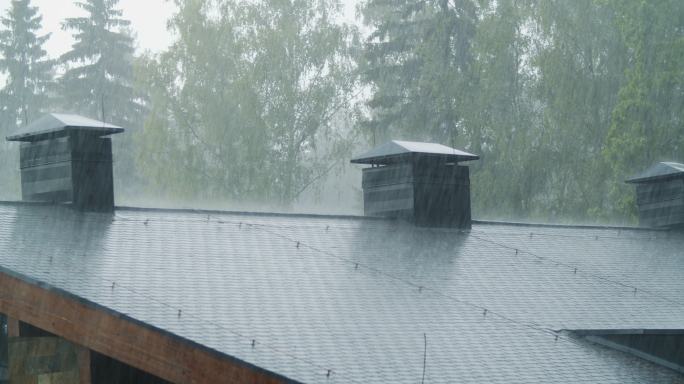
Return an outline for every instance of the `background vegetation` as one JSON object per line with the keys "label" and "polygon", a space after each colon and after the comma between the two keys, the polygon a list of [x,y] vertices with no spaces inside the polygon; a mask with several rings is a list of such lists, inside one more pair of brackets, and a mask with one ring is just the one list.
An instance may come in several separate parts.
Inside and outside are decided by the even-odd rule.
{"label": "background vegetation", "polygon": [[[8,79],[0,94],[0,130],[3,136],[47,110],[71,111],[129,127],[132,133],[117,142],[117,199],[134,202],[152,196],[173,201],[251,203],[284,209],[323,200],[329,209],[354,211],[360,200],[357,170],[348,168],[349,156],[391,138],[440,142],[482,155],[472,166],[474,216],[552,221],[628,221],[634,219],[634,192],[622,180],[660,160],[684,161],[684,2],[677,0],[366,0],[359,5],[357,21],[344,20],[338,0],[175,1],[178,11],[168,24],[177,41],[164,53],[134,55],[132,32],[114,0],[84,0],[79,3],[88,15],[65,20],[63,26],[75,34],[73,49],[55,61],[48,60],[42,46],[48,36],[39,36],[41,17],[29,0],[13,0],[0,25],[0,69]],[[0,194],[17,195],[16,171],[0,165]],[[3,143],[0,147],[2,163],[15,164],[16,148]]]}

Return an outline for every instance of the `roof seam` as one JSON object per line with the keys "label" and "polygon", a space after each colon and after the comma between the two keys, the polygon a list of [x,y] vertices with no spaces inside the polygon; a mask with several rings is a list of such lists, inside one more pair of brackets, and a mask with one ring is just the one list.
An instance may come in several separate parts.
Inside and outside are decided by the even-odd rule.
{"label": "roof seam", "polygon": [[[349,259],[321,249],[277,232],[266,229],[270,227],[283,229],[291,227],[283,226],[272,226],[262,224],[239,221],[214,221],[220,224],[231,224],[252,227],[280,238],[296,244],[297,248],[302,247],[306,247],[315,251],[342,261],[349,264],[354,265],[355,269],[361,267],[411,287],[418,290],[418,292],[427,291],[431,292],[445,298],[476,309],[483,311],[483,318],[489,314],[493,315],[509,323],[514,324],[539,332],[554,336],[555,341],[562,340],[581,347],[584,347],[573,339],[562,335],[561,331],[543,327],[515,319],[497,311],[491,310],[482,305],[458,298],[430,287],[420,285],[375,267]],[[145,220],[131,219],[125,219],[123,220],[145,223]],[[158,300],[167,307],[174,309],[176,308]],[[208,323],[213,324],[214,323],[208,320]],[[157,300],[152,298],[150,296],[150,300]],[[204,319],[194,316],[200,320]],[[240,333],[236,335],[243,337]],[[219,324],[214,325],[221,327]]]}
{"label": "roof seam", "polygon": [[428,291],[461,304],[483,311],[484,318],[489,314],[494,315],[503,320],[535,331],[551,335],[555,337],[555,341],[562,340],[569,342],[577,346],[583,346],[571,338],[560,335],[561,330],[540,327],[524,321],[517,320],[500,312],[491,310],[482,305],[458,298],[433,288],[416,284],[407,279],[395,275],[375,267],[336,255],[334,253],[323,250],[274,231],[269,231],[265,229],[260,224],[246,223],[239,223],[259,228],[266,232],[297,244],[297,247],[305,246],[315,251],[353,265],[357,268],[361,267],[409,286],[415,289],[417,288],[419,293],[423,291]]}
{"label": "roof seam", "polygon": [[559,266],[562,266],[574,271],[574,273],[581,273],[592,278],[616,285],[632,289],[634,289],[634,295],[639,291],[653,297],[658,298],[667,302],[681,306],[684,306],[684,303],[639,287],[635,285],[626,283],[597,274],[589,272],[584,269],[574,265],[566,263],[544,256],[538,255],[532,252],[513,247],[508,246],[492,240],[472,234],[471,235],[480,240],[494,244],[502,248],[508,249],[516,252],[516,255],[520,253],[528,254],[540,260],[547,261]]}
{"label": "roof seam", "polygon": [[[126,284],[117,283],[116,280],[95,275],[90,275],[110,286],[111,282],[111,289],[124,289],[140,297],[168,308],[177,313],[179,317],[184,316],[188,316],[196,319],[204,324],[209,324],[228,332],[244,340],[252,343],[252,347],[259,345],[278,354],[301,362],[319,370],[323,375],[335,373],[344,377],[344,374],[337,370],[317,363],[308,359],[300,357],[291,352],[274,347],[266,342],[262,342],[241,333],[230,328],[187,311],[182,313],[182,308],[169,304],[166,302],[127,286]],[[50,289],[57,288],[60,292],[62,290],[49,283],[37,279],[31,278],[26,279],[23,274],[19,274],[11,270],[12,274],[20,276],[24,280],[39,287]],[[350,382],[361,383],[358,381],[349,377],[344,378]],[[126,314],[116,311],[112,312],[127,316]],[[172,332],[168,332],[179,337],[184,337]],[[83,274],[85,270],[75,272]],[[230,357],[239,359],[236,355]],[[142,323],[147,324],[147,322],[141,321]],[[81,296],[74,295],[76,298]],[[225,355],[230,355],[220,352]]]}

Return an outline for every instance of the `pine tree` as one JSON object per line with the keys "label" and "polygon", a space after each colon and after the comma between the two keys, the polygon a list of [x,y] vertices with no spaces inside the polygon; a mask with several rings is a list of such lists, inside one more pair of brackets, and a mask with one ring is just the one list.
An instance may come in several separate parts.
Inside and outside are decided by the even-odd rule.
{"label": "pine tree", "polygon": [[133,87],[133,40],[126,28],[131,22],[122,18],[122,11],[115,8],[119,0],[87,0],[75,3],[87,12],[87,17],[67,18],[61,26],[66,30],[72,30],[75,41],[70,51],[61,56],[60,60],[68,68],[60,80],[60,88],[66,110],[111,122],[128,127],[136,125],[142,112],[141,103]]}
{"label": "pine tree", "polygon": [[13,0],[10,7],[5,16],[0,19],[3,28],[0,32],[0,71],[7,75],[6,86],[0,91],[3,101],[2,105],[3,123],[6,133],[12,130],[18,125],[24,125],[41,113],[41,109],[46,106],[48,95],[47,89],[52,79],[52,72],[53,62],[47,58],[47,54],[43,47],[50,34],[39,36],[38,32],[41,28],[42,17],[38,13],[37,7],[30,6],[30,0]]}
{"label": "pine tree", "polygon": [[451,142],[462,125],[463,102],[467,97],[472,63],[471,46],[475,31],[477,5],[472,0],[453,1],[441,0],[418,1],[411,0],[368,0],[362,8],[363,22],[373,30],[368,39],[360,65],[366,82],[371,86],[374,92],[368,104],[372,116],[367,123],[369,129],[378,140],[384,140],[390,134],[408,138],[444,141]]}
{"label": "pine tree", "polygon": [[6,143],[4,138],[18,126],[24,125],[37,117],[48,102],[48,88],[52,80],[53,61],[49,60],[43,46],[50,35],[38,35],[41,25],[42,18],[38,13],[37,7],[30,6],[30,0],[13,0],[9,9],[0,20],[2,27],[0,31],[0,70],[6,77],[6,84],[0,92],[0,158],[0,199],[12,199],[17,197],[19,192],[17,155],[16,149]]}
{"label": "pine tree", "polygon": [[115,7],[119,0],[83,0],[75,3],[88,13],[83,17],[69,18],[62,23],[63,29],[73,31],[74,43],[71,50],[60,57],[61,62],[65,65],[66,71],[59,80],[59,87],[63,110],[83,115],[121,126],[129,130],[126,134],[115,138],[113,142],[116,159],[114,166],[115,189],[120,201],[137,195],[141,182],[135,169],[133,134],[142,124],[146,98],[137,91],[134,85],[134,41],[128,29],[131,22],[122,18],[123,12]]}

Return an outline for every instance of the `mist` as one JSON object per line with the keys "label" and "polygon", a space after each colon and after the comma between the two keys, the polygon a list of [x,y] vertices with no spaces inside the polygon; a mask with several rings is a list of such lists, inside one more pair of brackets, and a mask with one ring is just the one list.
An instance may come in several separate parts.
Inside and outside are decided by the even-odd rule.
{"label": "mist", "polygon": [[684,383],[684,64],[684,0],[0,0],[0,383],[381,383]]}
{"label": "mist", "polygon": [[[197,1],[3,1],[0,41],[0,135],[6,136],[49,112],[75,113],[124,127],[127,132],[114,138],[114,180],[117,206],[175,207],[261,211],[363,214],[360,167],[348,164],[353,155],[393,139],[441,143],[480,155],[471,166],[473,216],[477,219],[577,223],[636,223],[634,191],[623,181],[659,160],[682,161],[683,70],[680,64],[684,51],[681,45],[683,5],[677,2],[661,2],[640,6],[638,1],[464,1],[456,5],[430,1],[416,8],[398,1],[393,10],[378,0],[339,2],[328,0],[283,2]],[[21,200],[17,144],[0,143],[0,200]]]}

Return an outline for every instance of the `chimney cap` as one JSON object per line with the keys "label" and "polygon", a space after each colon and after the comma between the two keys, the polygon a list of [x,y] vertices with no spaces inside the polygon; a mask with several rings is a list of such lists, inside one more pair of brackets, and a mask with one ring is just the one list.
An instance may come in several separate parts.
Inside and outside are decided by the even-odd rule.
{"label": "chimney cap", "polygon": [[625,182],[634,184],[651,182],[666,179],[680,177],[684,177],[684,164],[673,162],[659,162],[640,174],[626,180]]}
{"label": "chimney cap", "polygon": [[384,165],[405,161],[416,155],[421,155],[427,157],[436,157],[443,158],[447,161],[459,162],[479,159],[479,156],[443,145],[434,143],[404,141],[392,140],[352,159],[351,163],[363,164]]}
{"label": "chimney cap", "polygon": [[93,134],[97,136],[103,136],[123,132],[123,128],[96,120],[73,114],[63,114],[51,113],[46,115],[26,126],[21,128],[11,135],[6,137],[6,141],[22,141],[29,142],[41,140],[49,137],[64,136],[70,131],[79,131]]}

